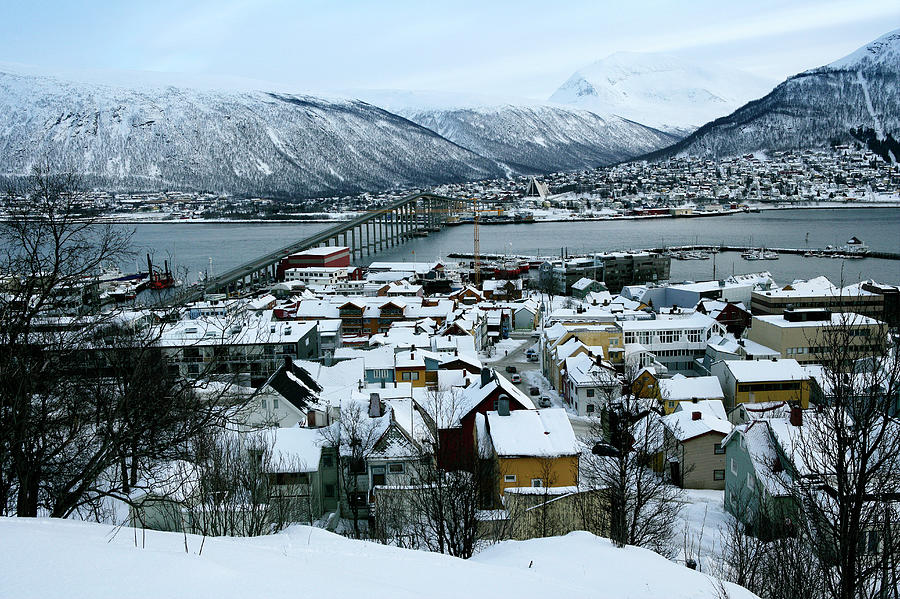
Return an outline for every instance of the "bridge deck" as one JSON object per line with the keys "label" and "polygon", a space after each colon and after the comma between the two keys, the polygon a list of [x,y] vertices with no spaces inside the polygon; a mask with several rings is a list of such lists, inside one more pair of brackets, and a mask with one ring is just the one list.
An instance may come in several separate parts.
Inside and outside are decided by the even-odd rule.
{"label": "bridge deck", "polygon": [[[428,199],[452,203],[460,202],[461,200],[429,193],[417,193],[400,199],[382,208],[368,213],[349,221],[342,221],[337,224],[310,236],[266,254],[229,270],[207,281],[204,285],[193,288],[172,298],[175,303],[197,301],[208,293],[213,293],[276,264],[289,255],[318,246],[347,232],[356,227],[367,223],[410,204],[415,204],[421,199]],[[421,228],[416,219],[413,223],[413,229]]]}

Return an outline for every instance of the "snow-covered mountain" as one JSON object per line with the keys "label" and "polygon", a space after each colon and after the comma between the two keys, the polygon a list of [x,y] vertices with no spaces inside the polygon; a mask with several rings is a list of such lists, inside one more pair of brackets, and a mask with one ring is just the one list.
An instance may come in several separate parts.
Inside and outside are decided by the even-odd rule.
{"label": "snow-covered mountain", "polygon": [[603,117],[588,111],[544,104],[522,99],[421,92],[383,92],[358,92],[367,100],[432,130],[455,143],[505,164],[512,172],[531,173],[592,168],[628,159],[675,142],[679,137],[614,116]]}
{"label": "snow-covered mountain", "polygon": [[0,178],[27,174],[35,162],[46,158],[80,172],[88,185],[119,190],[187,189],[284,197],[312,197],[336,193],[430,185],[472,179],[595,167],[643,154],[669,145],[677,138],[617,117],[603,118],[585,111],[539,105],[500,103],[495,99],[438,95],[424,102],[422,94],[393,94],[390,103],[384,94],[372,101],[263,91],[224,89],[220,86],[186,87],[167,85],[155,77],[144,81],[128,76],[111,85],[93,78],[87,82],[0,69]]}
{"label": "snow-covered mountain", "polygon": [[650,53],[618,52],[577,71],[550,97],[550,101],[586,109],[601,115],[616,115],[655,128],[683,135],[714,119],[728,114],[746,102],[762,96],[773,88],[773,82],[740,70],[711,65],[699,65],[668,54]]}
{"label": "snow-covered mountain", "polygon": [[494,161],[459,146],[402,117],[360,101],[261,92],[182,88],[155,84],[127,86],[72,82],[50,77],[0,72],[0,176],[26,175],[35,161],[47,158],[83,174],[88,184],[115,189],[184,189],[281,196],[308,197],[337,192],[393,188],[399,186],[433,184],[503,175],[507,171]]}
{"label": "snow-covered mountain", "polygon": [[900,30],[895,30],[866,45],[847,56],[828,65],[800,73],[788,79],[763,98],[749,103],[727,116],[707,124],[679,143],[649,156],[653,158],[683,154],[716,156],[730,156],[761,150],[776,150],[827,147],[832,141],[847,141],[851,139],[850,129],[872,130],[879,139],[890,133],[897,139],[900,128]]}

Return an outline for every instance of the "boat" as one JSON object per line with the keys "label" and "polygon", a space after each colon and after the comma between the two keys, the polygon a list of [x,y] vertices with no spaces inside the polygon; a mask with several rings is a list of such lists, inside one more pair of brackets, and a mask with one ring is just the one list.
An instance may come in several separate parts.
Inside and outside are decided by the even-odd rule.
{"label": "boat", "polygon": [[777,252],[769,251],[762,251],[762,255],[763,259],[768,260],[778,260],[779,256]]}
{"label": "boat", "polygon": [[749,261],[753,261],[762,259],[761,253],[755,250],[751,250],[741,254],[742,258]]}
{"label": "boat", "polygon": [[171,288],[176,286],[176,281],[169,269],[168,265],[168,261],[164,261],[164,270],[162,271],[153,269],[152,261],[149,254],[147,256],[149,279],[145,284],[145,288],[153,290],[161,290]]}

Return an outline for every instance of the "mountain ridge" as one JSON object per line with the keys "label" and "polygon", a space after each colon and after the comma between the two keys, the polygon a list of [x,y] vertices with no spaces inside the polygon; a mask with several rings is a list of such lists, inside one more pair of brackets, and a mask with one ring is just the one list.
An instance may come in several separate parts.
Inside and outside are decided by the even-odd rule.
{"label": "mountain ridge", "polygon": [[648,154],[638,159],[656,160],[684,154],[723,157],[768,150],[812,149],[853,140],[852,129],[873,129],[881,139],[887,132],[896,136],[900,128],[900,112],[890,109],[900,104],[900,29],[885,34],[848,55],[829,64],[798,73],[777,86],[766,96],[749,102],[732,113],[705,124],[690,135],[669,147]]}

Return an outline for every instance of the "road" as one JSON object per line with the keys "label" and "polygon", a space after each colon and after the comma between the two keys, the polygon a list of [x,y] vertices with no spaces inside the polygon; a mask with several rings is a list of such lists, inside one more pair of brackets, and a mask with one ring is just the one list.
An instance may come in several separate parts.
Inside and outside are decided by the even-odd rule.
{"label": "road", "polygon": [[[549,381],[542,376],[540,362],[531,362],[527,360],[526,350],[537,343],[537,339],[531,338],[530,333],[511,333],[511,339],[527,341],[506,355],[501,357],[496,361],[487,364],[509,379],[513,374],[506,372],[506,366],[515,366],[518,372],[522,377],[522,382],[516,385],[528,396],[530,387],[535,386],[539,388],[541,396],[545,395],[550,397],[552,406],[566,409],[569,414],[569,418],[576,436],[584,438],[591,436],[592,424],[589,419],[577,416],[567,407],[558,393],[550,387]],[[535,406],[540,396],[534,396]]]}

